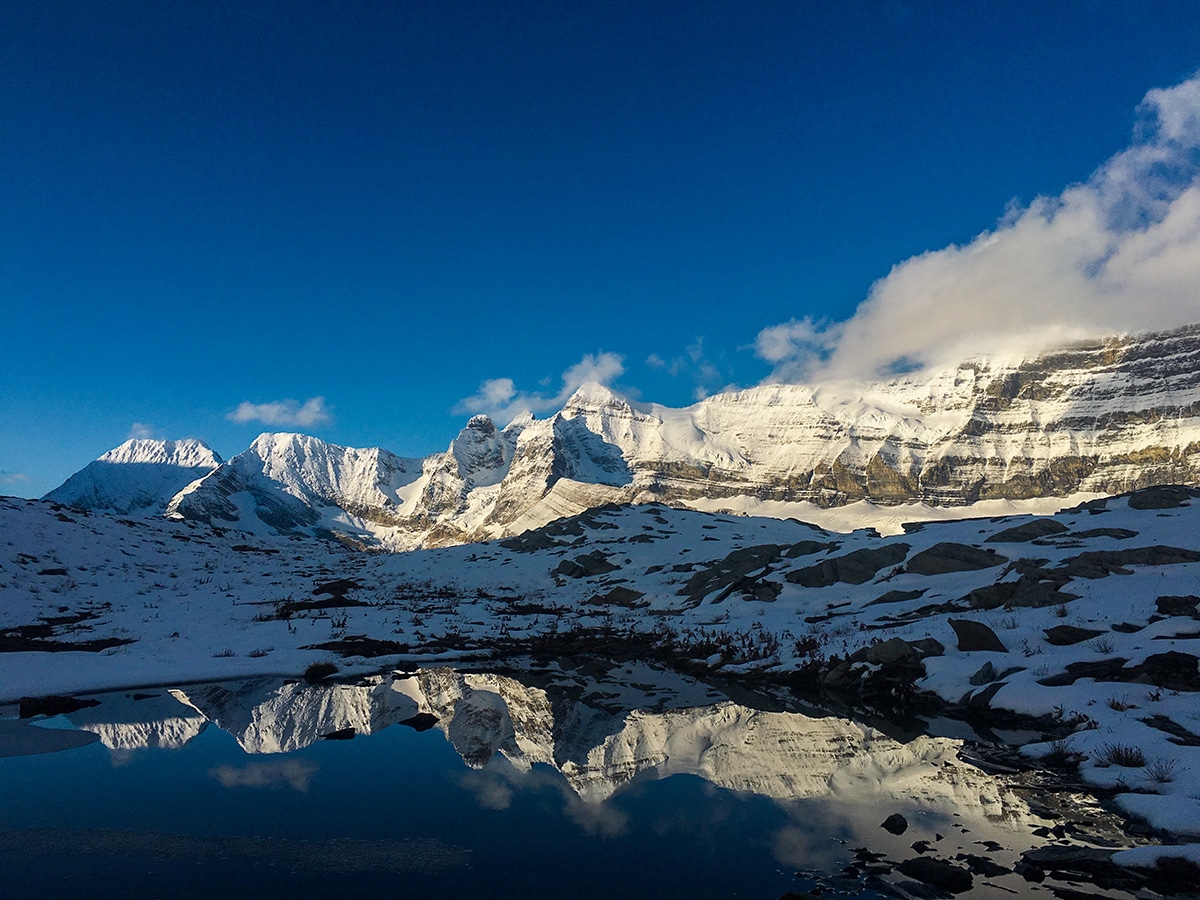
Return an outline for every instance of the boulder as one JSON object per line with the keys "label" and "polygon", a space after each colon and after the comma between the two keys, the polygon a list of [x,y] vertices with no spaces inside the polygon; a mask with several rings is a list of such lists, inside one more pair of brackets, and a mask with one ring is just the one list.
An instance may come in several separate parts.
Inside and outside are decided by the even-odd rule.
{"label": "boulder", "polygon": [[949,623],[956,635],[958,642],[958,650],[965,652],[982,651],[1009,652],[1007,648],[991,628],[985,624],[969,620],[957,619],[950,619]]}
{"label": "boulder", "polygon": [[587,577],[610,573],[618,570],[619,566],[613,564],[608,561],[604,554],[599,551],[576,556],[573,560],[562,560],[551,574],[575,578]]}
{"label": "boulder", "polygon": [[1156,566],[1188,563],[1200,561],[1200,552],[1167,546],[1154,545],[1144,547],[1110,551],[1088,551],[1066,560],[1053,570],[1074,577],[1096,579],[1106,577],[1111,574],[1132,574],[1127,566]]}
{"label": "boulder", "polygon": [[1142,663],[1124,670],[1121,674],[1129,676],[1120,680],[1145,680],[1154,685],[1165,689],[1191,692],[1200,690],[1200,658],[1192,654],[1179,651],[1168,651],[1163,653],[1151,655]]}
{"label": "boulder", "polygon": [[866,606],[904,602],[920,598],[929,589],[921,589],[919,590],[895,590],[889,591],[874,600],[869,602]]}
{"label": "boulder", "polygon": [[1128,499],[1128,504],[1131,509],[1143,510],[1179,508],[1187,503],[1192,498],[1200,497],[1200,491],[1188,487],[1166,485],[1156,486],[1133,492]]}
{"label": "boulder", "polygon": [[1097,637],[1105,633],[1104,630],[1078,627],[1064,624],[1044,629],[1047,642],[1056,646],[1070,646]]}
{"label": "boulder", "polygon": [[900,872],[924,884],[930,885],[953,894],[961,893],[971,889],[973,882],[973,875],[966,869],[944,860],[923,856],[919,856],[901,862],[897,867]]}
{"label": "boulder", "polygon": [[1052,518],[1037,519],[1006,529],[987,538],[984,543],[993,542],[1018,543],[1026,542],[1068,531],[1067,527],[1053,519]]}
{"label": "boulder", "polygon": [[898,542],[875,548],[867,548],[856,550],[842,556],[824,560],[814,566],[787,573],[786,580],[791,583],[798,583],[805,587],[826,587],[839,583],[862,584],[872,579],[880,569],[903,562],[911,546],[907,544]]}
{"label": "boulder", "polygon": [[937,575],[955,572],[980,570],[993,567],[1007,562],[1007,558],[992,551],[984,550],[968,545],[950,542],[943,542],[934,545],[916,554],[908,561],[907,570],[910,574],[925,575]]}
{"label": "boulder", "polygon": [[1200,618],[1197,607],[1200,602],[1200,597],[1193,595],[1184,596],[1163,596],[1156,599],[1156,608],[1159,614],[1166,616],[1185,616],[1193,618]]}
{"label": "boulder", "polygon": [[699,604],[710,592],[736,586],[753,573],[765,570],[781,556],[781,545],[765,544],[738,549],[712,565],[695,572],[677,593],[690,598],[694,604]]}
{"label": "boulder", "polygon": [[605,594],[595,594],[587,602],[594,605],[617,606],[628,608],[635,608],[649,606],[648,602],[643,602],[644,592],[631,589],[619,585],[614,587]]}
{"label": "boulder", "polygon": [[890,833],[897,836],[902,835],[908,828],[908,823],[906,818],[898,812],[888,816],[880,826]]}

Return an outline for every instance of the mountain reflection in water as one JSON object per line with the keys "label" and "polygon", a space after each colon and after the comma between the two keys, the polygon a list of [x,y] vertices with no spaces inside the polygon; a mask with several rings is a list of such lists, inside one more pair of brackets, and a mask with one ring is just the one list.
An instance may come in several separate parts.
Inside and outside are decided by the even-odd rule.
{"label": "mountain reflection in water", "polygon": [[[987,852],[999,865],[1011,868],[1023,851],[1045,842],[1032,832],[1045,824],[1014,789],[957,758],[960,741],[924,736],[903,743],[870,726],[844,718],[751,708],[726,699],[710,687],[632,663],[592,678],[564,671],[519,677],[436,668],[374,677],[351,684],[261,679],[96,695],[100,704],[67,715],[75,730],[58,729],[64,749],[78,745],[82,734],[92,732],[118,762],[144,748],[185,748],[212,726],[232,736],[249,757],[209,767],[208,776],[223,788],[271,788],[305,793],[323,774],[315,760],[294,753],[326,738],[363,737],[400,725],[440,731],[466,766],[454,777],[452,789],[467,791],[481,810],[507,810],[522,793],[551,790],[563,798],[563,814],[587,833],[613,839],[627,833],[630,812],[614,801],[674,775],[693,776],[739,796],[766,798],[777,812],[752,839],[767,846],[775,864],[827,876],[854,862],[851,848],[864,847],[899,861],[912,856],[915,844],[924,839],[942,856]],[[0,721],[0,755],[46,752],[46,740],[28,742],[31,730],[44,734],[52,730],[9,719]],[[695,829],[696,810],[667,807],[656,810],[662,828]],[[895,835],[881,828],[881,821],[897,812],[912,826]],[[1009,873],[1007,891],[1040,889]]]}

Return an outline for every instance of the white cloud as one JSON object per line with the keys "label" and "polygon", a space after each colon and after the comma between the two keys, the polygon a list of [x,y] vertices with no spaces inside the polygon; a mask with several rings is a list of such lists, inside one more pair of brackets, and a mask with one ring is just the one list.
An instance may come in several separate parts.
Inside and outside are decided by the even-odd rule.
{"label": "white cloud", "polygon": [[991,230],[962,246],[955,245],[905,260],[875,284],[850,320],[830,325],[801,319],[764,329],[756,341],[757,354],[775,367],[771,380],[877,377],[901,370],[954,362],[982,354],[1032,354],[1061,342],[1091,336],[1169,328],[1200,321],[1200,74],[1172,88],[1149,91],[1139,109],[1140,121],[1130,146],[1104,163],[1085,182],[1011,211]]}
{"label": "white cloud", "polygon": [[312,762],[300,760],[283,760],[274,762],[252,763],[242,768],[238,768],[231,765],[223,765],[210,770],[209,774],[226,788],[241,787],[254,787],[277,788],[286,786],[299,792],[306,792],[314,776],[318,770],[318,766]]}
{"label": "white cloud", "polygon": [[0,470],[0,484],[11,485],[17,485],[28,481],[29,477],[24,473]]}
{"label": "white cloud", "polygon": [[458,402],[451,410],[457,414],[470,414],[485,413],[498,422],[508,423],[524,412],[541,413],[559,410],[573,393],[584,384],[595,383],[607,386],[624,373],[623,357],[615,353],[601,352],[587,355],[562,373],[560,390],[554,395],[536,392],[519,391],[511,378],[498,378],[484,381],[476,393]]}
{"label": "white cloud", "polygon": [[326,425],[332,422],[332,415],[327,407],[323,397],[317,396],[309,399],[301,403],[293,399],[287,399],[258,404],[243,402],[231,413],[226,416],[228,420],[239,423],[257,421],[269,426],[295,426],[307,428]]}
{"label": "white cloud", "polygon": [[135,422],[131,425],[127,439],[151,439],[155,437],[156,429],[145,423]]}

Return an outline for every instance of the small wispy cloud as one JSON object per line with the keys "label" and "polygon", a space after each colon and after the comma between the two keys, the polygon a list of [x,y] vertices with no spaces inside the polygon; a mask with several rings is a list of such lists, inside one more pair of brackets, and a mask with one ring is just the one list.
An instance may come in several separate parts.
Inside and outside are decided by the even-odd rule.
{"label": "small wispy cloud", "polygon": [[1026,207],[1012,206],[993,228],[965,244],[928,252],[902,262],[873,286],[852,317],[840,324],[795,320],[763,329],[755,343],[758,356],[773,366],[772,381],[871,378],[958,361],[977,355],[1030,355],[1069,340],[1174,327],[1200,322],[1200,93],[1200,74],[1172,87],[1149,91],[1139,108],[1139,122],[1129,146],[1103,163],[1088,179],[1053,196],[1039,197]]}
{"label": "small wispy cloud", "polygon": [[240,787],[275,788],[287,787],[300,792],[306,792],[319,767],[315,763],[299,760],[285,760],[276,762],[253,763],[241,768],[230,765],[223,765],[210,770],[209,774],[226,788]]}
{"label": "small wispy cloud", "polygon": [[326,425],[332,422],[332,415],[323,397],[317,396],[302,402],[292,399],[286,399],[257,404],[249,402],[243,402],[232,412],[227,415],[228,420],[238,423],[258,422],[271,426],[291,426],[308,428]]}
{"label": "small wispy cloud", "polygon": [[475,394],[458,402],[451,411],[457,414],[470,414],[485,413],[498,422],[505,424],[524,412],[541,413],[558,410],[580,386],[591,382],[608,386],[624,373],[624,358],[616,353],[601,352],[587,355],[562,373],[560,390],[552,395],[544,393],[519,391],[510,377],[485,380]]}
{"label": "small wispy cloud", "polygon": [[705,338],[701,336],[696,338],[682,353],[668,358],[656,353],[651,353],[645,360],[646,366],[665,372],[673,378],[685,378],[693,381],[692,394],[695,400],[700,400],[710,395],[724,384],[728,386],[728,374],[718,362],[711,359],[705,350]]}
{"label": "small wispy cloud", "polygon": [[29,480],[29,476],[23,473],[5,470],[0,470],[0,484],[9,485],[16,485],[24,483]]}
{"label": "small wispy cloud", "polygon": [[152,439],[156,437],[156,429],[152,426],[148,424],[140,422],[134,422],[130,428],[127,439],[140,439],[138,440]]}

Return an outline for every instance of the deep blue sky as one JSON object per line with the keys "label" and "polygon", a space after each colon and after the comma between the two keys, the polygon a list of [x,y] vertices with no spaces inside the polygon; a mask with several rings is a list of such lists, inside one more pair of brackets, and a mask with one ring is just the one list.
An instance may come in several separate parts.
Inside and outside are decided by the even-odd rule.
{"label": "deep blue sky", "polygon": [[[1148,89],[1176,84],[1200,67],[1200,5],[1193,2],[443,3],[38,2],[0,8],[0,479],[0,492],[39,495],[128,435],[135,421],[161,437],[202,436],[226,457],[243,449],[264,426],[227,420],[238,404],[324,396],[334,421],[311,431],[332,441],[418,455],[444,448],[466,416],[450,411],[486,379],[510,376],[522,390],[556,392],[561,372],[591,352],[621,353],[627,370],[617,383],[663,403],[686,405],[696,389],[757,383],[770,369],[750,348],[762,327],[807,315],[842,320],[894,263],[989,229],[1012,202],[1060,192],[1128,143],[1136,105]],[[646,364],[649,355],[689,360],[675,371]],[[701,338],[706,378],[686,353]]]}

